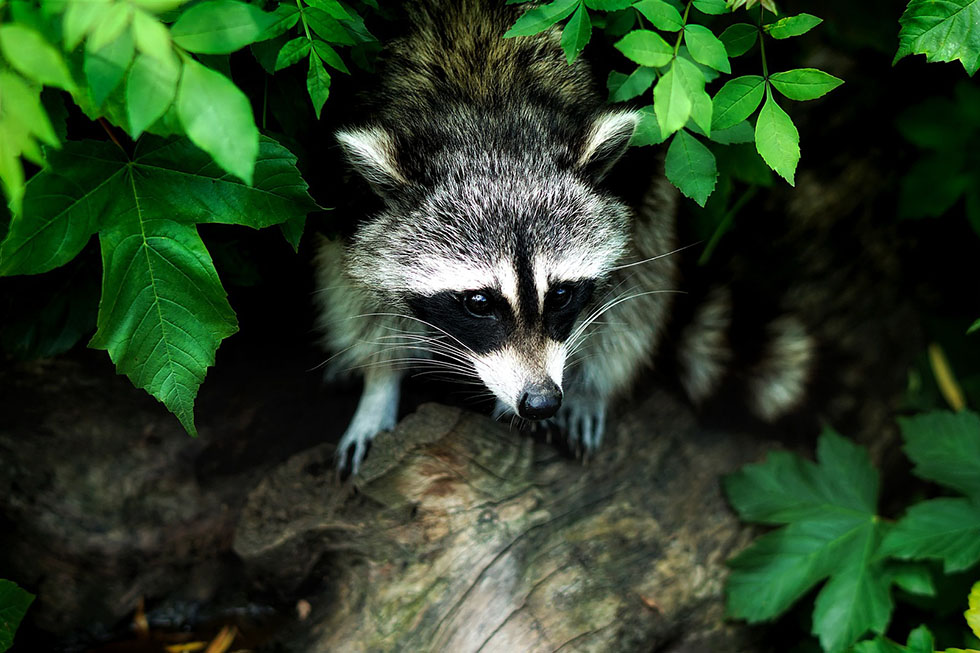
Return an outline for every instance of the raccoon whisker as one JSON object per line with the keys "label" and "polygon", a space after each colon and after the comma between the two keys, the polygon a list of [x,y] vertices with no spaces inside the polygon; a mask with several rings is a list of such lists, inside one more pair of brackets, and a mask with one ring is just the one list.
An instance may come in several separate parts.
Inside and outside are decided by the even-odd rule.
{"label": "raccoon whisker", "polygon": [[616,271],[662,259],[690,248],[699,245],[705,241],[700,240],[699,241],[686,245],[680,247],[668,252],[661,254],[642,260],[625,264],[611,268],[612,271]]}
{"label": "raccoon whisker", "polygon": [[652,290],[619,297],[615,300],[608,303],[600,309],[596,311],[584,322],[576,329],[568,339],[568,342],[572,343],[583,333],[585,328],[590,325],[600,316],[609,310],[626,301],[649,295],[670,293],[687,294],[682,291],[672,290]]}
{"label": "raccoon whisker", "polygon": [[477,355],[467,345],[451,334],[431,323],[416,317],[408,315],[396,313],[373,313],[363,314],[357,317],[396,317],[414,321],[424,325],[446,336],[457,343],[473,356]]}
{"label": "raccoon whisker", "polygon": [[424,336],[407,332],[403,332],[386,336],[379,336],[376,340],[380,344],[385,344],[379,341],[386,340],[396,342],[400,339],[412,342],[420,342],[430,346],[433,351],[437,350],[447,354],[452,354],[462,360],[466,360],[467,352],[444,341],[443,336]]}

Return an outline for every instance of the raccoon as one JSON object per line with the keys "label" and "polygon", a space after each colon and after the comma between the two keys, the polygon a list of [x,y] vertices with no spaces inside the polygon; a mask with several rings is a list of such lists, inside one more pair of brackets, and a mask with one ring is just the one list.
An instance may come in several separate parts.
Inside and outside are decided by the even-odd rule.
{"label": "raccoon", "polygon": [[[337,451],[339,471],[356,473],[374,435],[395,425],[402,376],[409,366],[437,366],[483,385],[496,397],[498,414],[512,413],[530,421],[550,420],[564,431],[572,448],[586,454],[600,446],[611,401],[624,392],[661,349],[678,286],[675,190],[665,181],[658,159],[631,171],[640,181],[632,199],[612,191],[613,168],[625,153],[639,118],[636,111],[606,106],[586,60],[567,63],[555,29],[529,38],[501,38],[527,7],[498,0],[414,0],[404,4],[406,34],[387,43],[374,87],[363,99],[359,112],[367,119],[342,128],[335,136],[353,171],[368,184],[380,203],[346,242],[324,241],[318,255],[320,318],[335,370],[358,370],[363,376],[363,394]],[[733,356],[727,340],[731,317],[730,294],[721,288],[707,294],[671,342],[681,383],[695,403],[708,399],[722,380]],[[814,345],[802,325],[788,316],[769,323],[768,344],[752,374],[754,411],[769,420],[795,406],[804,392]]]}

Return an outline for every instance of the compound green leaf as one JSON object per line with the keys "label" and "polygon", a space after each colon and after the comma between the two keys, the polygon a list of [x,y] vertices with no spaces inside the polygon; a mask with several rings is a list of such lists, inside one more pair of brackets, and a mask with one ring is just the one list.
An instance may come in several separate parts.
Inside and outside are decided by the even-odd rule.
{"label": "compound green leaf", "polygon": [[44,85],[54,86],[70,91],[74,89],[74,84],[62,55],[35,30],[18,24],[0,25],[0,52],[12,67],[26,77]]}
{"label": "compound green leaf", "polygon": [[569,16],[580,5],[580,0],[555,0],[549,4],[533,8],[525,12],[505,34],[504,38],[533,35],[545,30],[559,21]]}
{"label": "compound green leaf", "polygon": [[6,651],[12,646],[15,632],[35,597],[11,581],[0,579],[0,652]]}
{"label": "compound green leaf", "polygon": [[713,15],[718,15],[726,13],[728,9],[727,4],[725,0],[694,0],[693,4],[697,9],[706,14]]}
{"label": "compound green leaf", "polygon": [[310,52],[312,46],[310,40],[303,36],[292,39],[285,43],[279,51],[276,57],[274,70],[279,71],[296,63],[307,56]]}
{"label": "compound green leaf", "polygon": [[764,26],[763,29],[772,37],[776,39],[786,39],[804,34],[823,22],[821,18],[805,13],[797,15],[786,17]]}
{"label": "compound green leaf", "polygon": [[654,88],[654,106],[661,133],[666,138],[686,125],[691,116],[693,101],[688,92],[687,86],[681,76],[683,73],[678,72],[677,59],[674,63],[661,77]]}
{"label": "compound green leaf", "polygon": [[695,125],[703,135],[710,136],[713,111],[713,107],[711,99],[704,89],[706,81],[703,69],[693,62],[683,57],[678,57],[675,62],[676,73],[684,85],[686,92],[692,103],[691,118]]}
{"label": "compound green leaf", "polygon": [[[618,73],[611,74],[607,82],[607,87],[610,91],[609,102],[623,102],[641,95],[651,87],[657,75],[655,69],[644,66],[640,66],[628,76]],[[614,78],[614,74],[619,76]]]}
{"label": "compound green leaf", "polygon": [[335,18],[326,12],[315,7],[305,9],[304,14],[311,29],[319,36],[323,39],[329,42],[346,45],[355,45],[355,39],[345,27]]}
{"label": "compound green leaf", "polygon": [[131,138],[136,138],[166,113],[176,97],[178,81],[180,77],[180,63],[175,57],[168,63],[156,59],[144,53],[137,56],[130,70],[126,84],[126,106]]}
{"label": "compound green leaf", "polygon": [[207,154],[184,139],[172,140],[146,137],[140,141],[133,159],[110,143],[83,141],[67,143],[63,151],[49,152],[50,164],[28,183],[24,216],[16,217],[0,249],[0,270],[4,274],[35,273],[67,262],[97,230],[103,250],[103,285],[97,332],[90,345],[108,350],[119,371],[163,402],[193,434],[193,400],[220,341],[235,331],[235,320],[207,252],[196,231],[197,223],[235,223],[257,228],[299,219],[315,207],[290,153],[271,139],[262,138],[251,188],[222,170]]}
{"label": "compound green leaf", "polygon": [[770,75],[770,82],[775,89],[790,99],[804,101],[818,98],[843,84],[843,80],[820,70],[811,68],[805,68],[776,73]]}
{"label": "compound green leaf", "polygon": [[635,62],[645,66],[660,67],[667,65],[674,57],[674,49],[655,31],[639,29],[628,33],[618,41],[615,45],[625,56]]}
{"label": "compound green leaf", "polygon": [[662,135],[653,106],[649,105],[643,107],[638,110],[640,117],[638,124],[631,139],[630,144],[634,146],[644,146],[662,143],[667,139]]}
{"label": "compound green leaf", "polygon": [[693,59],[702,64],[725,73],[731,72],[726,49],[723,43],[706,27],[695,24],[689,24],[684,27],[684,40]]}
{"label": "compound green leaf", "polygon": [[729,57],[736,57],[745,54],[755,43],[758,37],[759,30],[756,26],[745,23],[737,23],[730,26],[723,31],[719,37],[724,45]]}
{"label": "compound green leaf", "polygon": [[653,24],[656,28],[661,30],[675,32],[680,30],[685,26],[681,15],[675,7],[662,0],[641,0],[632,6]]}
{"label": "compound green leaf", "polygon": [[207,152],[226,170],[251,183],[256,154],[258,149],[258,134],[249,100],[233,82],[223,75],[208,68],[188,57],[185,60],[176,98],[178,115],[186,133],[193,143]]}
{"label": "compound green leaf", "polygon": [[800,158],[799,133],[792,120],[775,101],[769,92],[756,123],[756,146],[766,163],[791,185],[795,185],[795,171]]}
{"label": "compound green leaf", "polygon": [[329,95],[330,81],[330,76],[315,53],[310,53],[309,68],[307,78],[307,89],[315,110],[317,119],[319,119],[322,108]]}
{"label": "compound green leaf", "polygon": [[584,4],[581,4],[563,28],[561,39],[561,45],[565,53],[567,62],[571,64],[580,54],[591,38],[592,30],[591,20]]}
{"label": "compound green leaf", "polygon": [[980,30],[976,29],[980,22],[980,0],[946,0],[940,3],[933,0],[911,0],[900,20],[899,46],[894,62],[910,54],[925,54],[929,62],[959,60],[971,77],[980,66]]}
{"label": "compound green leaf", "polygon": [[256,41],[259,42],[273,38],[289,30],[299,22],[301,15],[299,8],[294,4],[280,4],[270,13],[273,17],[273,21],[264,31]]}
{"label": "compound green leaf", "polygon": [[718,176],[715,158],[709,149],[683,129],[676,133],[668,150],[665,161],[665,173],[668,179],[685,195],[703,207],[716,185]]}
{"label": "compound green leaf", "polygon": [[765,81],[761,76],[749,75],[736,78],[729,81],[720,89],[713,100],[714,109],[713,114],[712,129],[726,129],[734,126],[742,122],[756,110],[763,99],[765,87]]}
{"label": "compound green leaf", "polygon": [[313,39],[313,48],[319,58],[325,63],[335,69],[345,73],[349,75],[349,70],[336,50],[326,43],[317,39]]}
{"label": "compound green leaf", "polygon": [[275,17],[260,10],[257,6],[234,0],[213,0],[194,5],[185,11],[172,26],[170,32],[174,43],[191,52],[206,54],[227,54],[242,48],[259,39],[263,32],[276,21]]}
{"label": "compound green leaf", "polygon": [[956,413],[939,411],[898,419],[905,444],[904,451],[915,464],[913,473],[922,478],[930,480],[960,492],[980,502],[980,418],[976,413],[968,411]]}
{"label": "compound green leaf", "polygon": [[97,51],[85,50],[83,69],[92,94],[92,98],[97,106],[101,106],[112,91],[117,87],[124,77],[133,59],[135,49],[133,36],[130,31],[124,31],[114,41]]}
{"label": "compound green leaf", "polygon": [[967,499],[959,498],[941,498],[915,504],[909,508],[906,514],[887,535],[882,545],[881,553],[903,559],[942,559],[947,573],[965,570],[980,560],[980,505]]}

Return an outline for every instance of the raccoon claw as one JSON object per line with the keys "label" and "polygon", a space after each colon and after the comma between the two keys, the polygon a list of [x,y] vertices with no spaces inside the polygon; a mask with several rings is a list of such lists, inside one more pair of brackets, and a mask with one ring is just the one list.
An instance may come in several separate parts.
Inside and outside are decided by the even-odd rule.
{"label": "raccoon claw", "polygon": [[587,462],[589,458],[598,448],[601,442],[605,426],[605,406],[593,404],[577,405],[573,404],[569,405],[554,418],[556,423],[565,431],[568,445],[575,455],[583,460],[583,464]]}
{"label": "raccoon claw", "polygon": [[342,437],[335,452],[337,472],[341,479],[357,474],[362,463],[365,459],[371,443],[377,431],[368,432],[354,429],[353,424]]}

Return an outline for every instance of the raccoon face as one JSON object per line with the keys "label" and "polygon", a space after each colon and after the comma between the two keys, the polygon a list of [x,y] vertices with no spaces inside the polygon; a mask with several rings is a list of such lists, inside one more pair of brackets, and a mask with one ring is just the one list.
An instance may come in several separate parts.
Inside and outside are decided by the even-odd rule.
{"label": "raccoon face", "polygon": [[633,113],[608,112],[600,114],[584,133],[584,142],[572,150],[571,165],[545,151],[494,151],[490,146],[434,155],[423,175],[400,164],[394,137],[381,127],[338,135],[352,163],[385,199],[386,209],[361,226],[348,251],[349,274],[382,303],[408,312],[435,331],[455,359],[463,359],[502,403],[526,419],[547,419],[561,407],[563,374],[572,334],[607,276],[626,251],[629,229],[629,209],[594,183],[624,151],[637,120]]}

